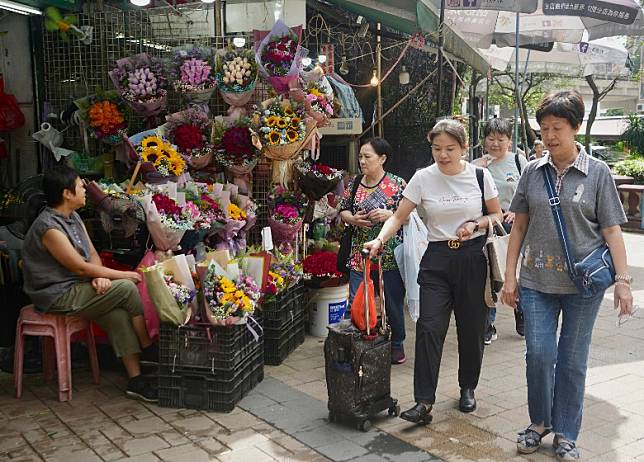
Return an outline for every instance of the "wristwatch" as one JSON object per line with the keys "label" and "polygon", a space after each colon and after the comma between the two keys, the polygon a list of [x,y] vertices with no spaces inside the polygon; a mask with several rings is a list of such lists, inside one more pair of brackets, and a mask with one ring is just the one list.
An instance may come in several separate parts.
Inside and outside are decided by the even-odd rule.
{"label": "wristwatch", "polygon": [[629,285],[631,285],[633,278],[627,273],[623,273],[625,274],[616,274],[615,277],[615,282],[620,282],[618,281],[624,282]]}

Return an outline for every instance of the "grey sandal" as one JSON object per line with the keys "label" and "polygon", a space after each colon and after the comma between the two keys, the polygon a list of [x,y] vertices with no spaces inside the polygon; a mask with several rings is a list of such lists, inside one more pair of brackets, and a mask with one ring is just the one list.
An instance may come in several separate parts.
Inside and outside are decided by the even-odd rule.
{"label": "grey sandal", "polygon": [[575,442],[570,441],[556,434],[553,442],[553,446],[555,450],[555,456],[558,461],[573,461],[580,460],[580,452],[576,446]]}
{"label": "grey sandal", "polygon": [[543,433],[540,433],[533,429],[529,427],[524,430],[518,433],[517,444],[517,449],[519,453],[524,454],[530,454],[535,452],[540,448],[541,442],[544,437],[550,433],[550,429],[545,429]]}

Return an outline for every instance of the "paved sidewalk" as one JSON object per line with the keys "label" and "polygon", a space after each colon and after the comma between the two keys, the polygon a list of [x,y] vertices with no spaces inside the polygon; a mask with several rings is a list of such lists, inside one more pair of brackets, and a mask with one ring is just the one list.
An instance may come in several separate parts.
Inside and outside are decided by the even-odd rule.
{"label": "paved sidewalk", "polygon": [[[88,371],[74,370],[74,399],[68,403],[58,403],[55,385],[43,383],[40,374],[26,376],[24,398],[15,400],[11,376],[0,372],[0,460],[105,461],[125,460],[146,461],[301,461],[351,460],[362,461],[419,461],[441,459],[451,461],[504,461],[511,460],[554,461],[549,436],[539,453],[518,457],[514,444],[516,432],[528,424],[523,340],[514,331],[514,321],[511,311],[500,310],[497,322],[499,339],[486,349],[481,380],[477,390],[478,410],[469,416],[458,412],[457,352],[454,328],[450,328],[445,347],[433,423],[427,427],[414,426],[385,414],[374,422],[375,429],[366,434],[338,424],[330,424],[326,418],[326,390],[321,340],[311,337],[279,367],[265,367],[266,379],[243,400],[233,413],[227,414],[161,408],[128,400],[123,396],[126,380],[117,373],[103,372],[100,386],[93,385]],[[614,462],[644,460],[644,314],[617,329],[611,294],[607,294],[594,332],[586,390],[585,412],[579,444],[584,460]],[[407,364],[392,367],[392,394],[399,399],[402,409],[412,404],[414,325],[408,321]],[[644,234],[627,234],[626,239],[637,304],[644,308]]]}

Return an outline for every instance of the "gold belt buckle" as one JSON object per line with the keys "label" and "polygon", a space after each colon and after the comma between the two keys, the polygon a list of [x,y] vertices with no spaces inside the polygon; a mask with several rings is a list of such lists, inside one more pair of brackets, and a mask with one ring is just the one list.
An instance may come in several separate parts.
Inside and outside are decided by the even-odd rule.
{"label": "gold belt buckle", "polygon": [[447,242],[448,248],[449,248],[453,250],[460,248],[461,244],[459,240],[450,240]]}

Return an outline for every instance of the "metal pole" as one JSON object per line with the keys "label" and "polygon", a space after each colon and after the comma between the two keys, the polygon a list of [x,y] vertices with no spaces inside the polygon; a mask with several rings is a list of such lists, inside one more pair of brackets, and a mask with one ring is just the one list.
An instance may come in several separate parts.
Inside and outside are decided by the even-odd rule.
{"label": "metal pole", "polygon": [[445,0],[441,0],[439,19],[438,53],[438,78],[437,99],[437,103],[436,118],[441,116],[442,103],[443,66],[443,53],[444,37],[444,33],[443,26],[444,28],[445,5]]}
{"label": "metal pole", "polygon": [[513,148],[513,152],[517,153],[519,130],[519,114],[518,101],[520,97],[519,90],[519,51],[520,53],[519,44],[520,22],[520,15],[519,11],[516,12],[515,43],[515,97],[517,101],[515,105],[514,116],[514,131]]}
{"label": "metal pole", "polygon": [[384,137],[384,130],[382,117],[383,113],[382,94],[382,84],[381,77],[382,79],[381,66],[381,23],[377,22],[377,38],[376,53],[377,75],[378,79],[377,92],[377,110],[378,130],[378,137]]}

